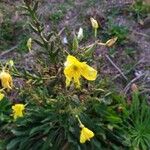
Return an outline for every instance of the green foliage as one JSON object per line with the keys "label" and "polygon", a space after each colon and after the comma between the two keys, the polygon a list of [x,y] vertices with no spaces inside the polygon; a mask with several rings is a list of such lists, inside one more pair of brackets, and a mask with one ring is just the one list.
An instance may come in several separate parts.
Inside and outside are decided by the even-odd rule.
{"label": "green foliage", "polygon": [[0,139],[0,150],[4,150],[6,145],[5,141]]}
{"label": "green foliage", "polygon": [[18,37],[18,41],[20,42],[18,46],[18,51],[21,53],[28,52],[27,44],[27,40],[31,37],[29,37],[27,32],[24,31],[24,34],[23,34]]}
{"label": "green foliage", "polygon": [[60,10],[56,12],[55,12],[50,15],[50,20],[56,24],[57,23],[64,17],[64,13]]}
{"label": "green foliage", "polygon": [[150,5],[148,4],[144,4],[144,1],[142,0],[136,0],[134,4],[130,6],[132,7],[129,8],[129,11],[131,11],[136,19],[138,19],[138,20],[147,16],[150,11]]}
{"label": "green foliage", "polygon": [[[63,95],[59,95],[56,99],[49,99],[48,103],[44,103],[40,106],[36,105],[31,105],[26,108],[26,115],[22,118],[17,121],[15,127],[11,129],[13,136],[9,139],[9,143],[7,145],[7,149],[13,150],[17,149],[22,150],[25,146],[27,150],[31,148],[34,149],[44,149],[42,150],[51,149],[57,149],[60,147],[67,147],[67,149],[85,149],[85,150],[89,148],[94,150],[104,148],[104,149],[111,148],[117,143],[118,146],[121,147],[123,146],[123,139],[120,135],[118,131],[119,125],[122,121],[121,114],[124,114],[126,117],[126,111],[125,107],[124,98],[118,95],[113,94],[106,98],[104,102],[103,102],[99,99],[94,98],[90,97],[85,99],[85,102],[81,103],[79,99],[75,95],[71,97]],[[95,133],[95,137],[91,141],[84,144],[79,144],[80,130],[75,115],[79,115],[84,125],[90,129]],[[120,106],[122,106],[123,112],[119,114],[116,110]],[[109,105],[105,102],[110,98],[112,102]]]}
{"label": "green foliage", "polygon": [[61,21],[62,20],[68,11],[72,8],[73,2],[72,0],[68,0],[70,1],[65,1],[62,3],[55,5],[56,4],[51,4],[50,6],[50,10],[53,8],[55,8],[54,11],[53,10],[50,14],[50,19],[51,23],[57,26],[60,20]]}
{"label": "green foliage", "polygon": [[107,33],[109,37],[110,37],[114,36],[112,37],[118,37],[118,41],[117,39],[118,43],[123,44],[126,42],[129,31],[128,30],[125,26],[117,25],[110,21],[108,25]]}
{"label": "green foliage", "polygon": [[132,95],[132,100],[131,105],[129,108],[129,113],[128,117],[124,120],[122,125],[125,132],[125,134],[124,134],[129,142],[130,142],[131,146],[134,149],[138,149],[145,150],[150,148],[150,112],[150,108],[146,101],[146,97],[142,95],[140,95],[138,91],[135,91]]}
{"label": "green foliage", "polygon": [[2,0],[0,3],[0,38],[0,51],[4,51],[8,49],[8,50],[12,48],[13,46],[17,47],[14,49],[17,50],[20,52],[26,52],[27,49],[25,45],[25,41],[29,33],[27,28],[26,27],[26,23],[23,19],[23,17],[22,15],[18,13],[20,7],[18,7],[13,4],[9,5],[9,2],[4,4]]}
{"label": "green foliage", "polygon": [[[27,37],[27,33],[24,28],[23,30],[22,24],[23,26],[22,22],[13,23],[9,18],[5,19],[0,28],[0,48],[1,50],[5,50],[10,48],[10,46],[17,45],[17,44],[19,45],[18,48],[20,52],[26,51],[27,50],[26,43]],[[23,31],[24,29],[24,34],[20,35],[19,33]]]}
{"label": "green foliage", "polygon": [[75,34],[72,45],[72,50],[77,51],[79,46],[78,40],[76,35]]}
{"label": "green foliage", "polygon": [[134,56],[136,52],[134,48],[127,47],[126,49],[125,47],[125,52],[129,57],[133,57]]}
{"label": "green foliage", "polygon": [[15,31],[15,25],[10,22],[12,21],[9,20],[7,20],[3,22],[0,28],[0,38],[1,44],[0,45],[0,49],[4,49],[4,50],[10,46],[11,45],[13,40],[14,40],[15,36],[14,29]]}
{"label": "green foliage", "polygon": [[44,28],[45,30],[43,22],[40,19],[40,17],[37,12],[38,6],[38,0],[37,2],[33,2],[33,4],[31,5],[26,4],[23,8],[25,10],[26,16],[28,16],[30,19],[29,25],[30,27],[33,31],[38,37],[38,40],[37,38],[35,39],[34,37],[33,41],[43,49],[47,55],[49,59],[50,63],[56,64],[55,63],[59,60],[60,60],[59,56],[62,55],[62,44],[58,33],[56,32],[51,31],[47,33],[45,33]]}
{"label": "green foliage", "polygon": [[12,114],[11,107],[11,103],[7,98],[3,98],[0,102],[0,150],[4,150],[6,145],[6,141],[4,140],[7,140],[10,134],[10,128],[12,121],[11,112]]}
{"label": "green foliage", "polygon": [[3,98],[0,102],[0,127],[5,124],[9,122],[10,122],[11,118],[10,119],[11,109],[11,103],[7,98]]}

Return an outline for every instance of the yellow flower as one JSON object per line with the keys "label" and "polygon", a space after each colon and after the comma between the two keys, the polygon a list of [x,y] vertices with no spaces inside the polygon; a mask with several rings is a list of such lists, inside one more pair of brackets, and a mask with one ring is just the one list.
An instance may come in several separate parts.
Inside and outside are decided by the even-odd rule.
{"label": "yellow flower", "polygon": [[90,20],[93,28],[96,29],[99,27],[97,20],[95,20],[95,19],[91,17]]}
{"label": "yellow flower", "polygon": [[2,93],[0,93],[0,101],[4,98],[4,94]]}
{"label": "yellow flower", "polygon": [[87,140],[90,141],[90,139],[94,137],[94,133],[90,130],[87,128],[83,126],[85,125],[81,125],[79,126],[83,129],[81,129],[80,139],[80,143],[82,143],[82,144],[86,142]]}
{"label": "yellow flower", "polygon": [[118,38],[116,37],[109,39],[106,43],[105,42],[106,46],[110,47],[114,45]]}
{"label": "yellow flower", "polygon": [[23,117],[23,112],[25,108],[25,105],[23,104],[16,104],[12,106],[13,114],[13,116],[15,120],[19,117]]}
{"label": "yellow flower", "polygon": [[32,38],[29,38],[27,42],[27,46],[29,50],[30,51],[31,51],[32,45]]}
{"label": "yellow flower", "polygon": [[73,80],[75,84],[75,85],[78,89],[80,86],[80,80],[79,80],[82,75],[85,79],[90,80],[91,80],[91,81],[96,79],[97,73],[97,71],[93,68],[88,65],[84,62],[81,62],[74,57],[75,56],[69,55],[68,54],[67,60],[64,65],[65,65],[64,73],[66,77],[66,86],[69,86],[71,81]]}
{"label": "yellow flower", "polygon": [[13,83],[12,84],[12,79],[11,75],[3,70],[0,74],[0,78],[1,82],[3,88],[8,90],[12,89]]}

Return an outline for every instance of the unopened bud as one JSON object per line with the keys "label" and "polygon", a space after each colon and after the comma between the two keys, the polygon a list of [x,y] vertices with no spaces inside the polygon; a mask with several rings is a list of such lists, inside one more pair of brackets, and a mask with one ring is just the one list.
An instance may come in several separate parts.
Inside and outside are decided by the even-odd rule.
{"label": "unopened bud", "polygon": [[95,19],[91,17],[90,20],[93,28],[96,29],[99,27],[97,20],[95,20]]}
{"label": "unopened bud", "polygon": [[123,107],[121,106],[120,105],[117,109],[117,110],[120,114],[123,110]]}
{"label": "unopened bud", "polygon": [[131,90],[134,92],[138,91],[138,88],[136,84],[134,82],[131,86]]}
{"label": "unopened bud", "polygon": [[83,28],[80,27],[77,35],[77,39],[81,41],[83,38]]}

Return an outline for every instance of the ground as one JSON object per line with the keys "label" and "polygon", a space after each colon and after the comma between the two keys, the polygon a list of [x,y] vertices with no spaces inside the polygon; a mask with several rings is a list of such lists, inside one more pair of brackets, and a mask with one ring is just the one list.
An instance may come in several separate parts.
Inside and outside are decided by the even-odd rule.
{"label": "ground", "polygon": [[[95,64],[99,67],[102,78],[112,78],[113,82],[117,81],[119,89],[123,90],[130,81],[143,73],[146,74],[147,79],[138,84],[145,84],[141,86],[147,88],[149,82],[150,58],[150,31],[149,24],[147,24],[149,17],[147,13],[141,12],[139,19],[136,15],[136,8],[131,10],[132,5],[134,4],[134,0],[123,1],[125,0],[113,0],[109,1],[103,0],[102,1],[96,0],[73,0],[45,0],[40,3],[38,13],[42,16],[41,19],[44,22],[46,31],[50,31],[54,26],[59,31],[65,28],[65,31],[72,33],[78,31],[79,27],[83,27],[86,35],[84,41],[82,45],[90,44],[93,42],[93,38],[90,35],[91,31],[89,18],[93,15],[101,25],[99,30],[98,35],[104,41],[115,34],[121,37],[120,38],[119,45],[113,48],[106,48],[102,46],[96,48],[95,59],[97,59],[97,63],[102,63],[100,64]],[[18,67],[24,66],[27,70],[31,71],[36,65],[34,61],[34,55],[27,51],[26,42],[28,38],[34,36],[31,31],[28,27],[28,21],[24,16],[23,12],[21,8],[22,3],[19,1],[7,1],[0,1],[0,25],[1,27],[0,32],[1,36],[0,41],[0,55],[1,61],[5,61],[7,59],[13,59]],[[109,54],[113,62],[121,71],[128,79],[126,81],[110,61],[106,58],[106,54]],[[67,36],[65,32],[61,32],[62,39]],[[148,4],[149,0],[144,2]],[[35,49],[37,48],[35,44]]]}

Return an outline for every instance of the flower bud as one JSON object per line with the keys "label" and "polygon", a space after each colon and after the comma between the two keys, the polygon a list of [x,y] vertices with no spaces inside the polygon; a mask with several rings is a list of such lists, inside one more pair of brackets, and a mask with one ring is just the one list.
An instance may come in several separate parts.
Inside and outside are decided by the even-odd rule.
{"label": "flower bud", "polygon": [[27,46],[29,50],[30,51],[31,51],[32,45],[32,38],[29,38],[27,42]]}
{"label": "flower bud", "polygon": [[91,17],[90,20],[93,28],[96,29],[99,27],[97,20],[95,20],[95,19]]}
{"label": "flower bud", "polygon": [[138,91],[138,88],[136,84],[134,82],[131,86],[131,90],[134,92]]}
{"label": "flower bud", "polygon": [[77,39],[81,41],[83,38],[83,28],[80,27],[77,35]]}

